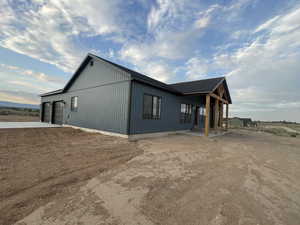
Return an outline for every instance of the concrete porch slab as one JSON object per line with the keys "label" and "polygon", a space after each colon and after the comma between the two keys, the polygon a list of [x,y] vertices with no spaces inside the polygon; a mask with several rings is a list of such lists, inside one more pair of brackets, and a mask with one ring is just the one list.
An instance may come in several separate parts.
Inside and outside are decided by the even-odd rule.
{"label": "concrete porch slab", "polygon": [[[227,131],[217,131],[219,132],[214,131],[212,132],[210,132],[208,137],[214,137],[221,136],[229,132]],[[199,131],[195,131],[191,130],[193,131],[189,131],[185,133],[186,135],[197,136],[205,136],[204,132]]]}
{"label": "concrete porch slab", "polygon": [[39,122],[0,122],[0,129],[20,128],[47,128],[58,127],[62,127],[62,126],[54,124],[45,123]]}

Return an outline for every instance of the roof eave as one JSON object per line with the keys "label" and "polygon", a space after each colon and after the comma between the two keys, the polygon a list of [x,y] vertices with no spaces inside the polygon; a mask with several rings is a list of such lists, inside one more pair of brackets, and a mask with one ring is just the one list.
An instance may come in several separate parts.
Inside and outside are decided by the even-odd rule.
{"label": "roof eave", "polygon": [[189,93],[183,93],[183,95],[194,95],[198,94],[203,95],[204,94],[208,94],[211,92],[191,92]]}
{"label": "roof eave", "polygon": [[45,93],[39,95],[40,97],[44,97],[53,95],[62,93],[63,91],[63,89],[59,89],[57,90]]}
{"label": "roof eave", "polygon": [[166,88],[161,86],[155,85],[152,84],[142,79],[141,79],[134,77],[133,76],[132,80],[143,83],[145,84],[153,87],[159,89],[175,94],[181,95],[185,95],[184,94],[176,90],[171,90],[171,88]]}

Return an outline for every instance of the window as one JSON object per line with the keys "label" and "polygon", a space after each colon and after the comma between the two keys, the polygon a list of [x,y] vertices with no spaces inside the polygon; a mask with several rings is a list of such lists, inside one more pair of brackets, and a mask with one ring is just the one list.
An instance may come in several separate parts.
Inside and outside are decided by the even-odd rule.
{"label": "window", "polygon": [[201,106],[200,107],[200,114],[201,116],[205,116],[205,107]]}
{"label": "window", "polygon": [[160,119],[161,115],[161,97],[149,95],[148,94],[144,94],[143,107],[143,119]]}
{"label": "window", "polygon": [[76,95],[75,97],[71,97],[71,111],[75,111],[76,112],[78,108],[78,98]]}
{"label": "window", "polygon": [[181,123],[190,123],[192,119],[192,105],[190,104],[181,104],[180,120]]}

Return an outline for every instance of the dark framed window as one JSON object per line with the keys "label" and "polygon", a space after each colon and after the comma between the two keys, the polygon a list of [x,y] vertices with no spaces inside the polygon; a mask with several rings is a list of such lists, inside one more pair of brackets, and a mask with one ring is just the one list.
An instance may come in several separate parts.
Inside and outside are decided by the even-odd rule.
{"label": "dark framed window", "polygon": [[78,109],[78,97],[77,96],[73,96],[72,98],[71,96],[71,111],[72,111],[76,112]]}
{"label": "dark framed window", "polygon": [[143,119],[160,119],[161,117],[161,97],[147,94],[144,94],[143,105]]}
{"label": "dark framed window", "polygon": [[190,104],[181,104],[180,118],[180,122],[183,123],[191,123],[192,117],[192,105]]}

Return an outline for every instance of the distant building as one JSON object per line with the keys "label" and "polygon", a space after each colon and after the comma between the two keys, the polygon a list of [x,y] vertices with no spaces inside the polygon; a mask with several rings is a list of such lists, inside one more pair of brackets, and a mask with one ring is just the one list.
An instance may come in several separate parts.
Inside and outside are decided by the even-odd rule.
{"label": "distant building", "polygon": [[257,127],[256,122],[253,122],[251,118],[243,118],[235,117],[233,118],[229,118],[229,126],[232,127]]}

